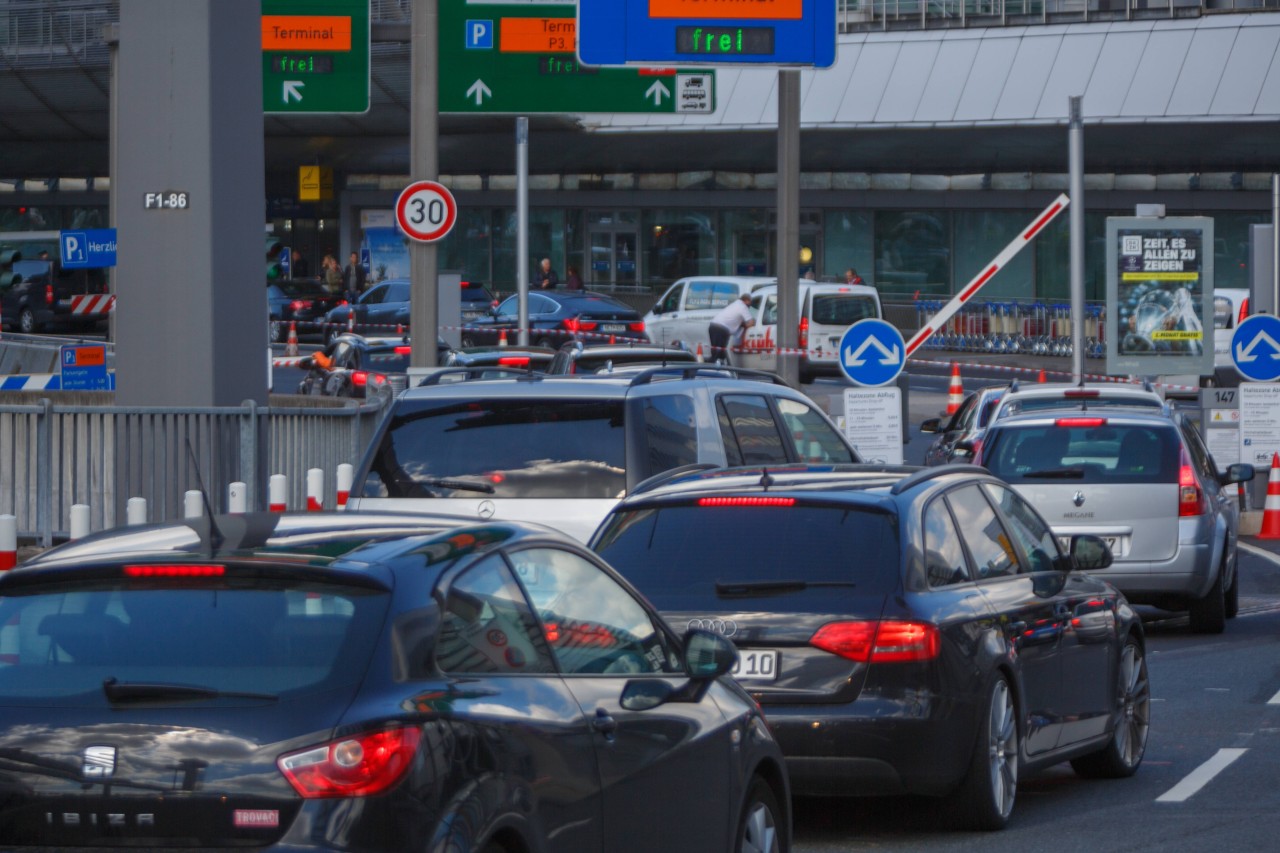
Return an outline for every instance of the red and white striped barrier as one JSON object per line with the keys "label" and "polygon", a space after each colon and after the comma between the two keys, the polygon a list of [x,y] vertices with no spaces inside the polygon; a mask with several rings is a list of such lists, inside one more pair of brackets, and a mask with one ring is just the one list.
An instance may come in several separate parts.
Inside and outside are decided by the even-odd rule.
{"label": "red and white striped barrier", "polygon": [[0,570],[6,570],[14,568],[17,564],[17,535],[16,516],[10,514],[0,515]]}
{"label": "red and white striped barrier", "polygon": [[89,294],[85,295],[75,295],[70,298],[72,315],[91,316],[109,314],[114,308],[115,296],[106,294]]}
{"label": "red and white striped barrier", "polygon": [[285,512],[287,508],[287,476],[282,474],[274,474],[269,477],[269,500],[268,511],[273,512]]}
{"label": "red and white striped barrier", "polygon": [[342,463],[337,466],[336,481],[336,509],[341,511],[346,509],[353,481],[353,466],[348,463]]}
{"label": "red and white striped barrier", "polygon": [[307,471],[306,479],[307,493],[307,510],[312,512],[323,511],[324,469],[312,468]]}
{"label": "red and white striped barrier", "polygon": [[[1071,380],[1075,374],[1063,371],[1047,371],[1041,368],[1001,365],[979,362],[947,362],[918,358],[909,359],[910,364],[936,366],[949,371],[954,363],[965,369],[972,368],[992,372],[1023,374],[1047,374]],[[1141,380],[1131,378],[1097,374],[1084,374],[1080,377],[1086,381],[1125,384],[1140,384]],[[1161,383],[1152,383],[1153,387],[1162,388],[1168,391],[1199,391],[1197,386]]]}

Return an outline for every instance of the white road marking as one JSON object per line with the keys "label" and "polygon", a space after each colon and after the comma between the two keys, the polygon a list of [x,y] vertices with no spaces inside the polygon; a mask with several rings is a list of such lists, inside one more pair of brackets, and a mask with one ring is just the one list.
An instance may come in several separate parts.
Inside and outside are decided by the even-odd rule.
{"label": "white road marking", "polygon": [[1267,702],[1268,705],[1280,705],[1280,691]]}
{"label": "white road marking", "polygon": [[1155,802],[1184,802],[1196,793],[1227,767],[1245,753],[1248,749],[1232,748],[1225,748],[1219,750],[1214,756],[1194,770],[1171,789],[1157,798]]}
{"label": "white road marking", "polygon": [[1237,541],[1238,548],[1247,552],[1253,555],[1269,561],[1274,565],[1280,566],[1280,556],[1265,549],[1247,543],[1242,541]]}

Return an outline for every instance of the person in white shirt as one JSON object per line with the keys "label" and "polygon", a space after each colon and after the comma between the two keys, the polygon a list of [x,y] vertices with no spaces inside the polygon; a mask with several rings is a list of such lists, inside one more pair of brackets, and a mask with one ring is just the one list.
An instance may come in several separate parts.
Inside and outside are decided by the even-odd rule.
{"label": "person in white shirt", "polygon": [[754,325],[754,320],[750,309],[752,298],[749,293],[745,293],[738,299],[733,301],[714,316],[709,325],[708,330],[713,361],[727,360],[727,348],[732,340],[737,340],[746,329]]}

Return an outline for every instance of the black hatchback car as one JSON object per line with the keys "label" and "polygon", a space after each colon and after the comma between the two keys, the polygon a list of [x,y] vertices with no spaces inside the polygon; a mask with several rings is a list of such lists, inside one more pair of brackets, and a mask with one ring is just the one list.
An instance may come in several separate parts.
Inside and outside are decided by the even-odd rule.
{"label": "black hatchback car", "polygon": [[735,641],[741,658],[734,674],[762,705],[787,759],[794,791],[805,795],[951,794],[959,820],[976,828],[1001,829],[1012,814],[1020,772],[1068,761],[1081,775],[1117,777],[1133,775],[1145,755],[1150,701],[1141,622],[1124,597],[1108,583],[1079,569],[1106,569],[1111,555],[1098,537],[1077,535],[1065,555],[1047,524],[1013,489],[977,466],[959,464],[929,468],[860,466],[760,466],[675,475],[624,497],[593,537],[592,546],[656,605],[673,626],[714,630]]}
{"label": "black hatchback car", "polygon": [[736,659],[731,642],[702,630],[676,637],[642,598],[589,550],[546,528],[519,524],[463,525],[457,519],[313,513],[292,515],[254,514],[125,528],[71,542],[0,576],[0,647],[0,833],[4,846],[456,851],[642,851],[686,849],[785,853],[789,848],[788,788],[782,758],[754,702],[725,673]]}
{"label": "black hatchback car", "polygon": [[[637,311],[625,303],[607,294],[584,291],[530,291],[528,295],[529,341],[537,346],[555,348],[571,340],[583,340],[599,343],[628,340],[648,341],[643,319]],[[461,343],[464,348],[497,344],[505,331],[508,343],[515,344],[519,326],[519,297],[510,296],[485,315],[469,321],[462,328]]]}

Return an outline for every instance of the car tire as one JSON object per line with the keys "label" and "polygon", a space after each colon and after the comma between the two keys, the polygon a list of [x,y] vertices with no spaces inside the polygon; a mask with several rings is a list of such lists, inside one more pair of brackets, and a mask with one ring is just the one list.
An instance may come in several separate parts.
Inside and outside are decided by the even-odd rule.
{"label": "car tire", "polygon": [[1190,626],[1193,633],[1200,634],[1221,634],[1225,628],[1226,612],[1225,592],[1223,588],[1223,567],[1219,567],[1213,584],[1207,595],[1202,598],[1190,601],[1189,612]]}
{"label": "car tire", "polygon": [[1129,636],[1122,648],[1118,669],[1117,700],[1118,706],[1118,719],[1111,739],[1104,749],[1071,760],[1071,766],[1078,775],[1085,778],[1124,778],[1134,775],[1143,759],[1149,729],[1150,709],[1150,687],[1144,649],[1134,637]]}
{"label": "car tire", "polygon": [[1240,575],[1238,563],[1233,574],[1231,585],[1224,591],[1224,614],[1226,619],[1234,619],[1238,615],[1239,609],[1239,587]]}
{"label": "car tire", "polygon": [[765,781],[756,777],[749,788],[740,817],[734,848],[735,853],[788,853],[789,848],[783,816],[774,793]]}
{"label": "car tire", "polygon": [[23,308],[19,313],[18,330],[24,334],[34,334],[40,330],[40,325],[37,321],[34,312],[29,308]]}
{"label": "car tire", "polygon": [[987,689],[980,711],[972,758],[968,770],[955,795],[954,804],[961,822],[973,829],[989,831],[1003,829],[1007,824],[1016,800],[1020,750],[1016,708],[1009,682],[1003,674],[998,674]]}

